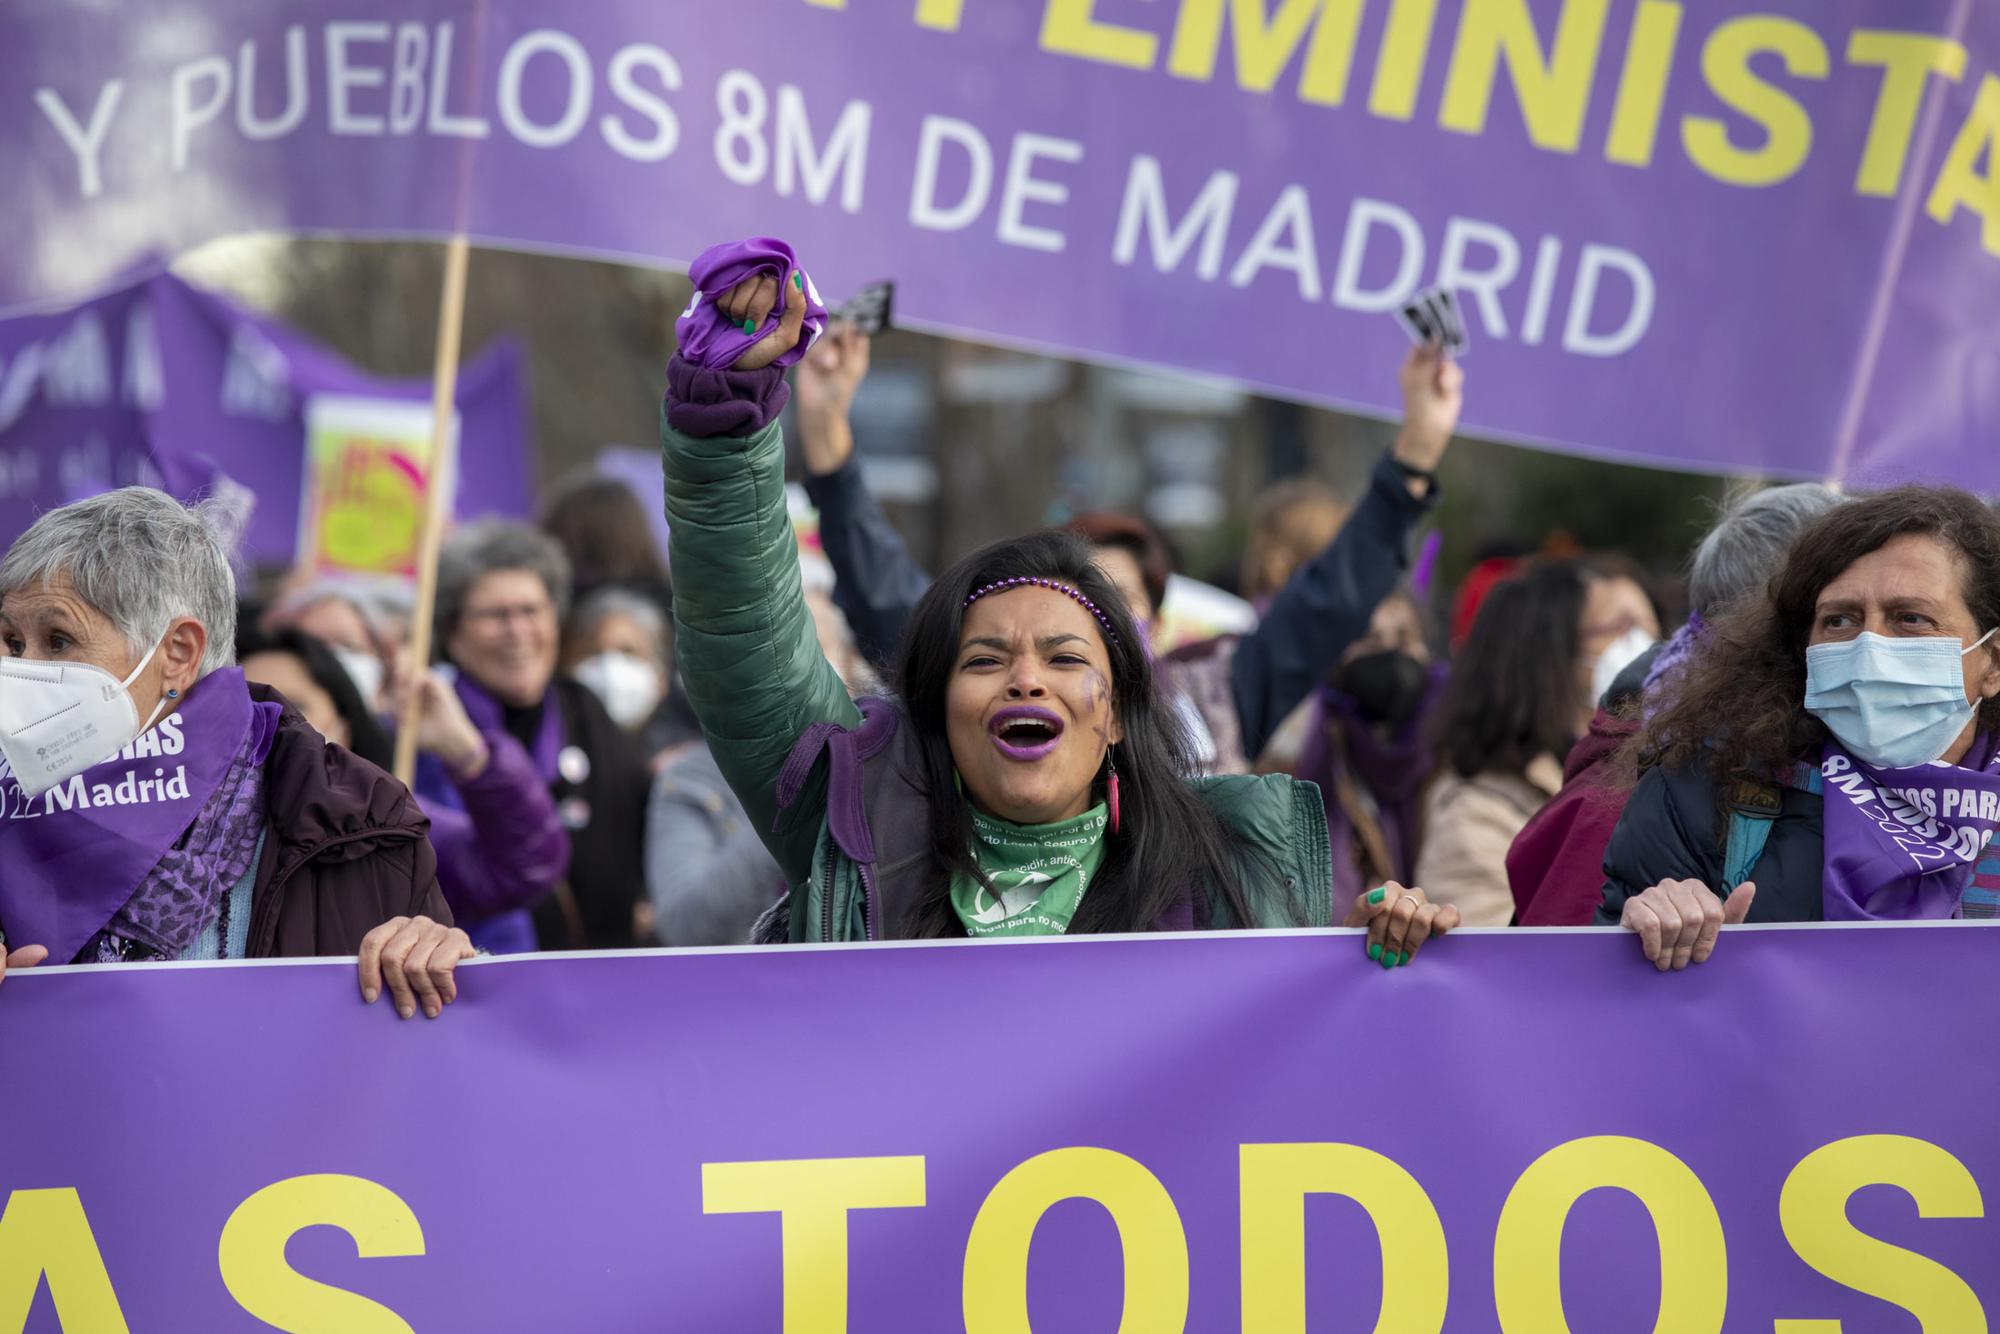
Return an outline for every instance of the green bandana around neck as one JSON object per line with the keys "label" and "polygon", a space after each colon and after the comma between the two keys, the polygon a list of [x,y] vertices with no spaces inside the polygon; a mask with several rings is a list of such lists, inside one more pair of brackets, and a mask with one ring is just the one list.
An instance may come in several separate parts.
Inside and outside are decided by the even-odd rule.
{"label": "green bandana around neck", "polygon": [[1047,825],[1023,826],[1004,822],[974,811],[974,858],[1000,896],[971,878],[956,875],[951,886],[951,905],[970,937],[1066,935],[1079,904],[1103,858],[1103,836],[1109,819],[1102,802],[1076,818]]}

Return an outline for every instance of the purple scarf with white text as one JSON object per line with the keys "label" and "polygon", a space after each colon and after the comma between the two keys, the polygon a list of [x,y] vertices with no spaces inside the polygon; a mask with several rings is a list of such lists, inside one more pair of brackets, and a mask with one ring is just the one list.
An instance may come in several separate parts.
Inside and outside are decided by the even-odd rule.
{"label": "purple scarf with white text", "polygon": [[1824,788],[1824,839],[1823,908],[1828,921],[1939,919],[1958,916],[1960,899],[1988,842],[2000,828],[2000,734],[1981,733],[1962,764],[1937,763],[1894,769],[1873,769],[1830,741],[1823,752],[1821,772]]}

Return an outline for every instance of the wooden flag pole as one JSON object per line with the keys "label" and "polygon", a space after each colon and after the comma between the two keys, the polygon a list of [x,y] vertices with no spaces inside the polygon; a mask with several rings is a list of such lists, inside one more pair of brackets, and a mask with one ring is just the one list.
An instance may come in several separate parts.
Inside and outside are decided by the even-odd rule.
{"label": "wooden flag pole", "polygon": [[[412,614],[408,667],[413,674],[428,666],[432,645],[438,566],[444,531],[449,521],[457,459],[451,427],[460,359],[469,247],[465,232],[456,232],[448,243],[435,354],[429,484],[417,568],[417,584]],[[414,783],[421,692],[413,687],[399,707],[393,773],[405,786]]]}

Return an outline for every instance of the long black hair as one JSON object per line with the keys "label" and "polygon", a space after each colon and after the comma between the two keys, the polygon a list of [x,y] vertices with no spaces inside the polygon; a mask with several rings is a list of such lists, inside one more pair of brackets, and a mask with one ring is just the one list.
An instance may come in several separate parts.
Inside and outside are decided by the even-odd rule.
{"label": "long black hair", "polygon": [[933,881],[911,911],[911,935],[936,936],[962,933],[948,896],[953,875],[983,879],[972,855],[971,807],[959,789],[947,732],[947,694],[957,666],[966,599],[975,588],[1007,579],[1044,578],[1075,586],[1103,612],[1116,637],[1107,647],[1113,696],[1124,736],[1110,751],[1120,780],[1122,832],[1106,835],[1104,857],[1071,924],[1071,933],[1147,931],[1183,897],[1192,896],[1199,922],[1212,892],[1242,926],[1253,922],[1238,872],[1248,853],[1186,782],[1197,771],[1192,742],[1175,712],[1163,701],[1136,625],[1118,592],[1092,561],[1090,545],[1072,533],[1048,531],[995,543],[958,561],[935,581],[916,606],[903,639],[898,687],[921,742],[922,774],[913,776],[928,796]]}
{"label": "long black hair", "polygon": [[1442,762],[1466,779],[1491,770],[1521,775],[1539,754],[1550,753],[1561,759],[1576,739],[1575,728],[1585,690],[1579,678],[1582,614],[1589,578],[1586,567],[1575,560],[1536,563],[1522,574],[1495,585],[1482,604],[1467,639],[1453,660],[1449,685],[1435,725],[1438,751]]}

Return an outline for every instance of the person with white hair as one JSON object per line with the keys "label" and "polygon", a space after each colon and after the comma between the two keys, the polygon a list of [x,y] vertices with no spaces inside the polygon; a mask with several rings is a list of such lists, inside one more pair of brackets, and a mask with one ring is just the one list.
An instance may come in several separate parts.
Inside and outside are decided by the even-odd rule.
{"label": "person with white hair", "polygon": [[474,951],[440,895],[427,823],[406,787],[326,740],[274,691],[248,685],[235,663],[236,589],[226,550],[204,515],[157,491],[134,486],[46,512],[0,558],[0,958],[0,973],[37,964],[359,955],[360,990],[371,1004],[386,988],[401,1016],[436,1015],[456,998],[455,966]]}

